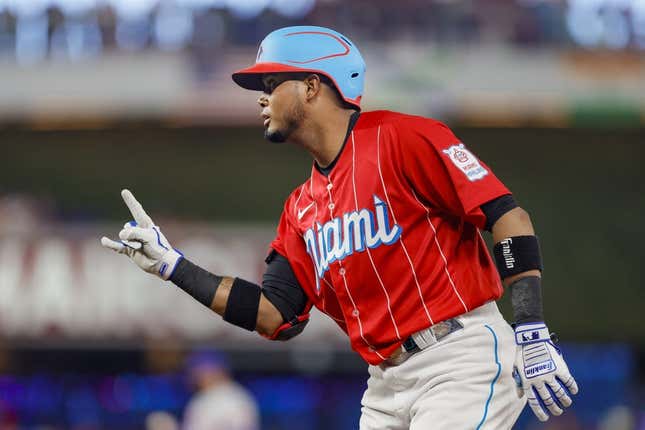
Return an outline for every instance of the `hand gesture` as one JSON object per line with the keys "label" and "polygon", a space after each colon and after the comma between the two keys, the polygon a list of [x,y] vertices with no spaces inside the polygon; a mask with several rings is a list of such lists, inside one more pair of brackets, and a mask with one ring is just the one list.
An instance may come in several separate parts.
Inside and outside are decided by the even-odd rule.
{"label": "hand gesture", "polygon": [[121,193],[123,199],[130,211],[134,220],[125,224],[119,235],[120,241],[115,241],[105,237],[101,237],[101,244],[105,247],[113,250],[118,253],[127,255],[135,264],[148,273],[154,274],[165,280],[169,279],[183,255],[172,247],[168,241],[129,190],[124,189]]}

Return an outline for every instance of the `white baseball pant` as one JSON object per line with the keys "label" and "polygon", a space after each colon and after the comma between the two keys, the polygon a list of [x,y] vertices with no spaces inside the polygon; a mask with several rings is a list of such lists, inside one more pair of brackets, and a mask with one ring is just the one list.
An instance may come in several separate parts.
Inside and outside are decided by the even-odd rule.
{"label": "white baseball pant", "polygon": [[511,429],[526,403],[526,397],[519,398],[512,374],[516,348],[514,333],[499,311],[495,302],[490,302],[456,318],[464,327],[449,334],[427,348],[413,354],[401,364],[395,365],[384,363],[377,366],[369,366],[369,377],[362,401],[361,430],[503,430]]}

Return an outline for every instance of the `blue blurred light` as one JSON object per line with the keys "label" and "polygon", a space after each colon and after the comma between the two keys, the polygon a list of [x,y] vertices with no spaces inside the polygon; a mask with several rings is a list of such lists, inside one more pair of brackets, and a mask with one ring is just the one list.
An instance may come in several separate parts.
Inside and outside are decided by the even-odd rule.
{"label": "blue blurred light", "polygon": [[119,47],[127,51],[138,51],[143,49],[148,41],[150,28],[149,23],[145,17],[137,20],[120,20],[117,22],[115,38]]}
{"label": "blue blurred light", "polygon": [[302,412],[313,411],[319,402],[320,388],[310,380],[300,377],[268,377],[264,378],[259,378],[249,382],[249,388],[259,400],[263,408],[270,409],[275,412],[291,412],[298,411]]}
{"label": "blue blurred light", "polygon": [[117,410],[125,412],[133,410],[134,403],[132,385],[135,376],[129,374],[127,375],[118,376],[115,380],[113,387],[113,396]]}
{"label": "blue blurred light", "polygon": [[243,1],[235,0],[227,0],[227,6],[231,13],[237,18],[246,20],[251,19],[256,17],[270,4],[271,0],[247,0]]}
{"label": "blue blurred light", "polygon": [[608,46],[614,49],[623,49],[629,44],[630,36],[628,25],[629,25],[627,18],[621,9],[609,9],[604,13],[605,35],[605,39]]}
{"label": "blue blurred light", "polygon": [[131,20],[140,20],[147,16],[155,7],[160,0],[106,0],[106,2],[114,7],[120,17]]}
{"label": "blue blurred light", "polygon": [[594,345],[573,345],[565,344],[562,348],[563,353],[571,370],[575,377],[583,380],[607,383],[620,384],[628,382],[635,372],[636,366],[633,353],[630,347],[621,344],[611,345],[606,345],[601,348]]}
{"label": "blue blurred light", "polygon": [[16,58],[19,64],[26,65],[30,65],[35,64],[43,60],[47,56],[48,40],[48,17],[44,14],[29,16],[18,16],[16,23]]}
{"label": "blue blurred light", "polygon": [[598,45],[601,41],[603,33],[603,24],[598,12],[597,0],[578,0],[572,1],[568,10],[566,20],[569,32],[574,41],[579,44],[586,47],[593,47]]}
{"label": "blue blurred light", "polygon": [[645,49],[645,0],[634,0],[632,10],[631,16],[632,20],[632,28],[634,29],[635,43],[640,49]]}
{"label": "blue blurred light", "polygon": [[118,408],[116,400],[114,397],[114,390],[115,378],[110,376],[102,379],[98,387],[98,400],[103,409],[107,411],[112,412],[117,411]]}
{"label": "blue blurred light", "polygon": [[566,16],[567,28],[571,37],[576,43],[585,47],[592,47],[605,46],[612,49],[623,49],[628,47],[633,37],[636,45],[640,47],[641,36],[645,33],[644,0],[569,0]]}
{"label": "blue blurred light", "polygon": [[4,0],[6,8],[14,14],[18,16],[30,16],[42,14],[46,11],[47,7],[49,6],[50,0]]}
{"label": "blue blurred light", "polygon": [[184,7],[172,6],[168,5],[160,8],[155,18],[154,27],[154,35],[158,47],[164,50],[176,50],[185,47],[190,41],[192,37],[194,28],[193,25],[193,17],[191,11]]}
{"label": "blue blurred light", "polygon": [[300,19],[307,15],[313,8],[316,2],[315,0],[273,0],[273,1],[270,7],[282,16],[293,19]]}
{"label": "blue blurred light", "polygon": [[200,10],[211,7],[214,8],[222,8],[226,6],[226,0],[176,0],[176,4],[180,6],[184,6],[194,10]]}
{"label": "blue blurred light", "polygon": [[67,420],[71,425],[73,427],[82,425],[87,426],[100,424],[100,410],[96,401],[95,394],[90,386],[85,385],[73,389],[68,395],[66,404],[67,416]]}
{"label": "blue blurred light", "polygon": [[96,8],[97,4],[97,0],[51,0],[51,4],[61,9],[65,15],[79,15],[87,12]]}

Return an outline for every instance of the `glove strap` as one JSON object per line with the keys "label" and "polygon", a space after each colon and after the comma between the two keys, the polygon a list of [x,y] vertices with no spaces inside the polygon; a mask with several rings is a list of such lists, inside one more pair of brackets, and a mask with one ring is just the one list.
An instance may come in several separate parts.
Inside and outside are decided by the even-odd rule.
{"label": "glove strap", "polygon": [[171,277],[180,260],[183,259],[183,253],[173,248],[172,248],[163,255],[161,263],[159,267],[159,275],[162,279],[167,280]]}
{"label": "glove strap", "polygon": [[542,322],[538,323],[534,323],[522,324],[515,327],[515,337],[517,345],[524,345],[539,342],[550,341],[550,335],[547,326]]}

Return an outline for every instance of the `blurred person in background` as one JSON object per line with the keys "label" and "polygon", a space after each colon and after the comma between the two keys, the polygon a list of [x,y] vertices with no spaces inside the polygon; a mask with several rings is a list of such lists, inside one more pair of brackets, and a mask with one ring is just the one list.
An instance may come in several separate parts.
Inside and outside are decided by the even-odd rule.
{"label": "blurred person in background", "polygon": [[185,410],[182,430],[260,430],[259,414],[255,400],[249,392],[241,385],[233,380],[229,370],[228,362],[224,356],[214,351],[199,351],[190,355],[186,362],[186,370],[189,383],[197,391],[187,405]]}
{"label": "blurred person in background", "polygon": [[145,430],[178,430],[179,426],[177,421],[173,415],[164,411],[153,411],[146,417],[145,424]]}

